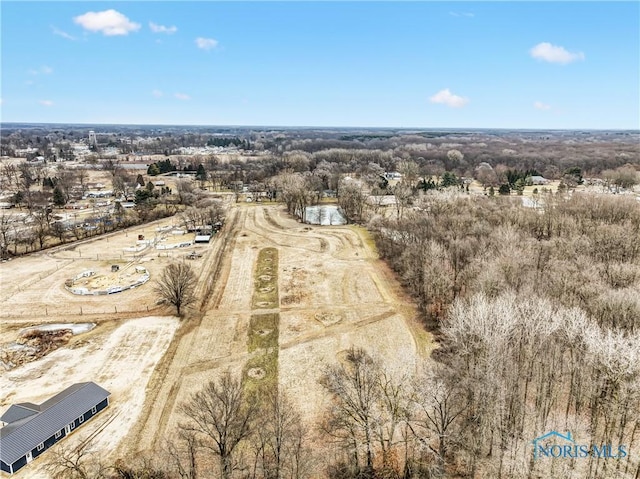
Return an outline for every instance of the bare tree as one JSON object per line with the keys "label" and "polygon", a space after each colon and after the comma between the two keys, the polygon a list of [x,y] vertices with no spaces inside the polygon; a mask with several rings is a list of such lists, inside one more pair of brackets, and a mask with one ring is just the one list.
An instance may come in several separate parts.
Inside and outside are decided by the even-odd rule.
{"label": "bare tree", "polygon": [[33,218],[33,225],[32,229],[39,242],[39,248],[42,250],[44,247],[45,241],[47,237],[50,233],[50,223],[49,219],[50,217],[47,213],[45,209],[40,209],[42,210],[33,211],[30,218]]}
{"label": "bare tree", "polygon": [[[466,401],[465,388],[461,387],[460,383],[455,384],[455,374],[438,364],[429,374],[425,374],[416,381],[413,402],[415,408],[412,431],[416,434],[422,444],[435,454],[437,458],[438,470],[440,474],[444,473],[449,445],[454,442],[455,435],[453,431],[463,412],[467,409],[468,405]],[[436,448],[431,445],[431,436],[435,436]]]}
{"label": "bare tree", "polygon": [[285,393],[271,390],[267,393],[259,412],[253,439],[254,455],[253,477],[260,477],[278,479],[288,478],[293,479],[300,479],[307,476],[310,471],[307,466],[310,459],[307,444],[307,432],[299,413]]}
{"label": "bare tree", "polygon": [[135,177],[127,172],[126,170],[122,169],[121,170],[117,170],[115,174],[112,179],[113,192],[116,197],[120,195],[124,196],[125,200],[129,201],[130,197],[134,195],[136,186]]}
{"label": "bare tree", "polygon": [[15,192],[19,190],[19,172],[15,165],[11,163],[5,163],[0,168],[0,184],[3,190],[11,191]]}
{"label": "bare tree", "polygon": [[347,218],[351,222],[363,220],[363,212],[366,201],[366,197],[361,186],[354,183],[343,183],[340,188],[340,192],[338,200],[339,205]]}
{"label": "bare tree", "polygon": [[395,197],[396,210],[398,220],[402,219],[405,208],[410,204],[413,194],[412,189],[407,185],[402,183],[398,183],[392,190]]}
{"label": "bare tree", "polygon": [[186,205],[190,205],[194,203],[197,199],[197,195],[190,180],[186,179],[176,180],[176,190],[180,203]]}
{"label": "bare tree", "polygon": [[63,191],[67,202],[69,201],[72,189],[76,181],[77,177],[77,171],[65,168],[63,164],[57,164],[57,184]]}
{"label": "bare tree", "polygon": [[193,432],[202,437],[202,446],[211,450],[219,457],[220,475],[221,479],[229,479],[234,469],[233,454],[240,443],[249,437],[257,408],[256,402],[253,398],[246,396],[241,382],[231,376],[231,372],[226,371],[219,380],[208,382],[202,390],[192,395],[190,399],[180,405],[180,411],[191,420],[182,426],[184,430]]}
{"label": "bare tree", "polygon": [[182,308],[194,302],[195,300],[195,290],[197,279],[195,274],[190,266],[183,262],[173,262],[164,268],[156,284],[155,290],[160,296],[164,300],[176,307],[177,314],[180,315]]}
{"label": "bare tree", "polygon": [[413,161],[399,161],[397,165],[398,170],[402,175],[402,183],[403,183],[410,188],[413,188],[417,182],[419,173],[419,169],[417,164]]}
{"label": "bare tree", "polygon": [[9,247],[10,231],[13,229],[14,225],[13,226],[14,218],[10,215],[8,215],[3,212],[0,216],[0,258],[3,258],[8,255]]}
{"label": "bare tree", "polygon": [[121,169],[121,165],[116,161],[112,159],[107,159],[102,165],[102,169],[109,172],[114,177],[116,176]]}
{"label": "bare tree", "polygon": [[87,181],[89,177],[89,176],[88,172],[86,168],[80,168],[76,170],[76,173],[77,179],[79,183],[81,191],[81,194],[84,196],[87,190]]}
{"label": "bare tree", "polygon": [[379,364],[363,349],[352,347],[347,353],[346,364],[328,367],[319,381],[331,395],[333,399],[331,408],[324,426],[325,431],[348,447],[353,455],[353,462],[359,469],[360,465],[359,455],[360,449],[365,449],[364,473],[365,477],[373,476],[374,452],[374,434],[377,403],[380,397]]}
{"label": "bare tree", "polygon": [[166,443],[165,450],[170,467],[178,473],[181,479],[197,479],[198,475],[197,458],[197,451],[200,447],[200,443],[195,432],[181,429],[178,433],[178,442],[169,441]]}
{"label": "bare tree", "polygon": [[71,447],[66,444],[62,444],[52,451],[50,463],[46,464],[45,468],[54,478],[75,479],[106,479],[108,476],[106,466],[102,464],[95,458],[91,456],[90,448],[91,442],[85,442],[81,447]]}

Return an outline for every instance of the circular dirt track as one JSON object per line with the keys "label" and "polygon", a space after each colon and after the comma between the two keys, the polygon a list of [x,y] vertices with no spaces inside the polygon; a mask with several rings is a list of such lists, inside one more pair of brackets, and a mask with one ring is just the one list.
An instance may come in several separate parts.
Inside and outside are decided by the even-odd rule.
{"label": "circular dirt track", "polygon": [[144,284],[150,279],[149,273],[145,267],[131,264],[112,264],[110,268],[104,268],[103,272],[98,269],[94,269],[83,271],[70,280],[65,281],[65,286],[70,293],[81,295],[97,295],[112,294],[135,288]]}

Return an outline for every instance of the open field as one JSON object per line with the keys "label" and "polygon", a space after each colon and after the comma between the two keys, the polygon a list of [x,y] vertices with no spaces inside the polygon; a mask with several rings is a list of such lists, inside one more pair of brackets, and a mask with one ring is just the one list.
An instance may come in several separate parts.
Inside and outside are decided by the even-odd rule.
{"label": "open field", "polygon": [[[122,265],[121,252],[136,241],[139,233],[151,239],[159,226],[171,224],[171,219],[5,263],[1,266],[5,284],[1,300],[4,316],[1,320],[7,342],[16,338],[18,329],[45,322],[96,322],[96,329],[72,338],[68,344],[38,360],[3,373],[0,382],[3,408],[17,401],[41,401],[73,382],[92,380],[112,392],[111,407],[78,433],[78,441],[98,430],[107,420],[115,419],[98,434],[91,448],[99,452],[115,450],[117,454],[157,448],[183,418],[176,408],[207,381],[227,370],[244,376],[250,390],[276,384],[288,393],[309,424],[322,414],[326,396],[318,381],[325,365],[336,362],[350,346],[360,346],[381,357],[391,370],[405,371],[417,367],[419,355],[427,355],[433,343],[417,323],[415,311],[386,265],[379,260],[365,231],[352,226],[310,227],[291,219],[276,205],[241,206],[230,210],[228,224],[210,245],[198,246],[204,257],[192,263],[200,277],[196,310],[182,323],[167,317],[132,319],[148,315],[147,307],[156,315],[167,309],[156,306],[151,282],[138,288],[109,296],[75,296],[64,289],[64,280],[90,268],[103,270],[113,263]],[[149,269],[152,281],[168,261],[166,255],[181,257],[194,247],[169,250],[148,249],[126,258]],[[21,478],[42,474],[43,461],[38,461],[23,470]]]}
{"label": "open field", "polygon": [[[37,320],[55,321],[55,316],[61,314],[98,314],[128,312],[147,312],[155,307],[155,300],[149,294],[153,280],[171,258],[181,258],[191,251],[207,252],[207,245],[194,245],[184,248],[157,250],[151,245],[135,253],[124,249],[136,246],[138,235],[143,235],[146,239],[153,240],[162,234],[155,229],[170,225],[176,220],[169,218],[153,223],[106,235],[98,239],[85,240],[16,259],[0,264],[0,275],[3,279],[0,295],[0,307],[4,318],[13,319],[40,316]],[[109,296],[88,296],[74,295],[65,289],[65,281],[87,270],[99,272],[109,271],[112,264],[118,264],[122,269],[127,265],[142,265],[148,270],[152,281],[138,288]],[[187,241],[193,239],[193,235],[169,236],[166,242]]]}
{"label": "open field", "polygon": [[[215,290],[201,317],[176,340],[175,351],[158,381],[160,385],[154,399],[149,395],[146,421],[138,425],[135,443],[142,450],[155,448],[183,418],[178,411],[178,405],[199,389],[205,381],[215,378],[225,370],[245,374],[252,390],[261,380],[269,382],[276,373],[280,390],[287,391],[309,424],[322,413],[327,396],[318,382],[324,366],[339,360],[342,352],[353,346],[360,346],[381,357],[391,370],[405,371],[417,367],[417,356],[427,354],[432,346],[431,338],[417,324],[413,308],[400,291],[400,286],[373,250],[364,230],[352,226],[329,227],[309,227],[290,218],[279,206],[258,205],[237,207],[237,222],[229,230],[227,248]],[[268,251],[277,251],[278,289],[272,290],[264,273]],[[277,371],[273,371],[273,355],[267,353],[274,344],[278,344]],[[278,341],[274,341],[267,329],[279,332]],[[271,298],[277,291],[279,298]]]}

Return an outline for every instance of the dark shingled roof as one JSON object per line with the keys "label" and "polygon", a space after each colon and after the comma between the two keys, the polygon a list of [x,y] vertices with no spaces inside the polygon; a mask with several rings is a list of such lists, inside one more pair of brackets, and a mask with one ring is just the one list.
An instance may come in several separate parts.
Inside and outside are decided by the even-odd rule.
{"label": "dark shingled roof", "polygon": [[30,403],[22,403],[10,407],[0,419],[10,424],[0,429],[0,459],[7,464],[11,464],[49,438],[109,396],[109,392],[92,382],[86,382],[72,385],[38,406]]}

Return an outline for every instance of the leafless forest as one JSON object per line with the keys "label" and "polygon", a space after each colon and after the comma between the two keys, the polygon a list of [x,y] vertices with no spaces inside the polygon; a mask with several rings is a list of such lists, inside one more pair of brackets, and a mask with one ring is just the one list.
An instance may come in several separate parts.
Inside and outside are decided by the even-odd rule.
{"label": "leafless forest", "polygon": [[[531,441],[548,430],[570,430],[588,442],[627,444],[634,452],[638,450],[640,353],[638,327],[640,317],[639,260],[640,250],[640,210],[636,199],[577,195],[569,199],[550,198],[543,212],[522,208],[506,200],[425,197],[422,210],[401,220],[381,221],[374,226],[381,256],[387,258],[417,300],[430,327],[440,332],[441,348],[434,354],[433,387],[426,395],[433,399],[423,412],[439,445],[438,459],[458,473],[477,477],[633,477],[638,473],[637,452],[619,460],[593,458],[568,460],[566,464],[550,461],[533,461]],[[429,412],[446,421],[436,427]]]}

